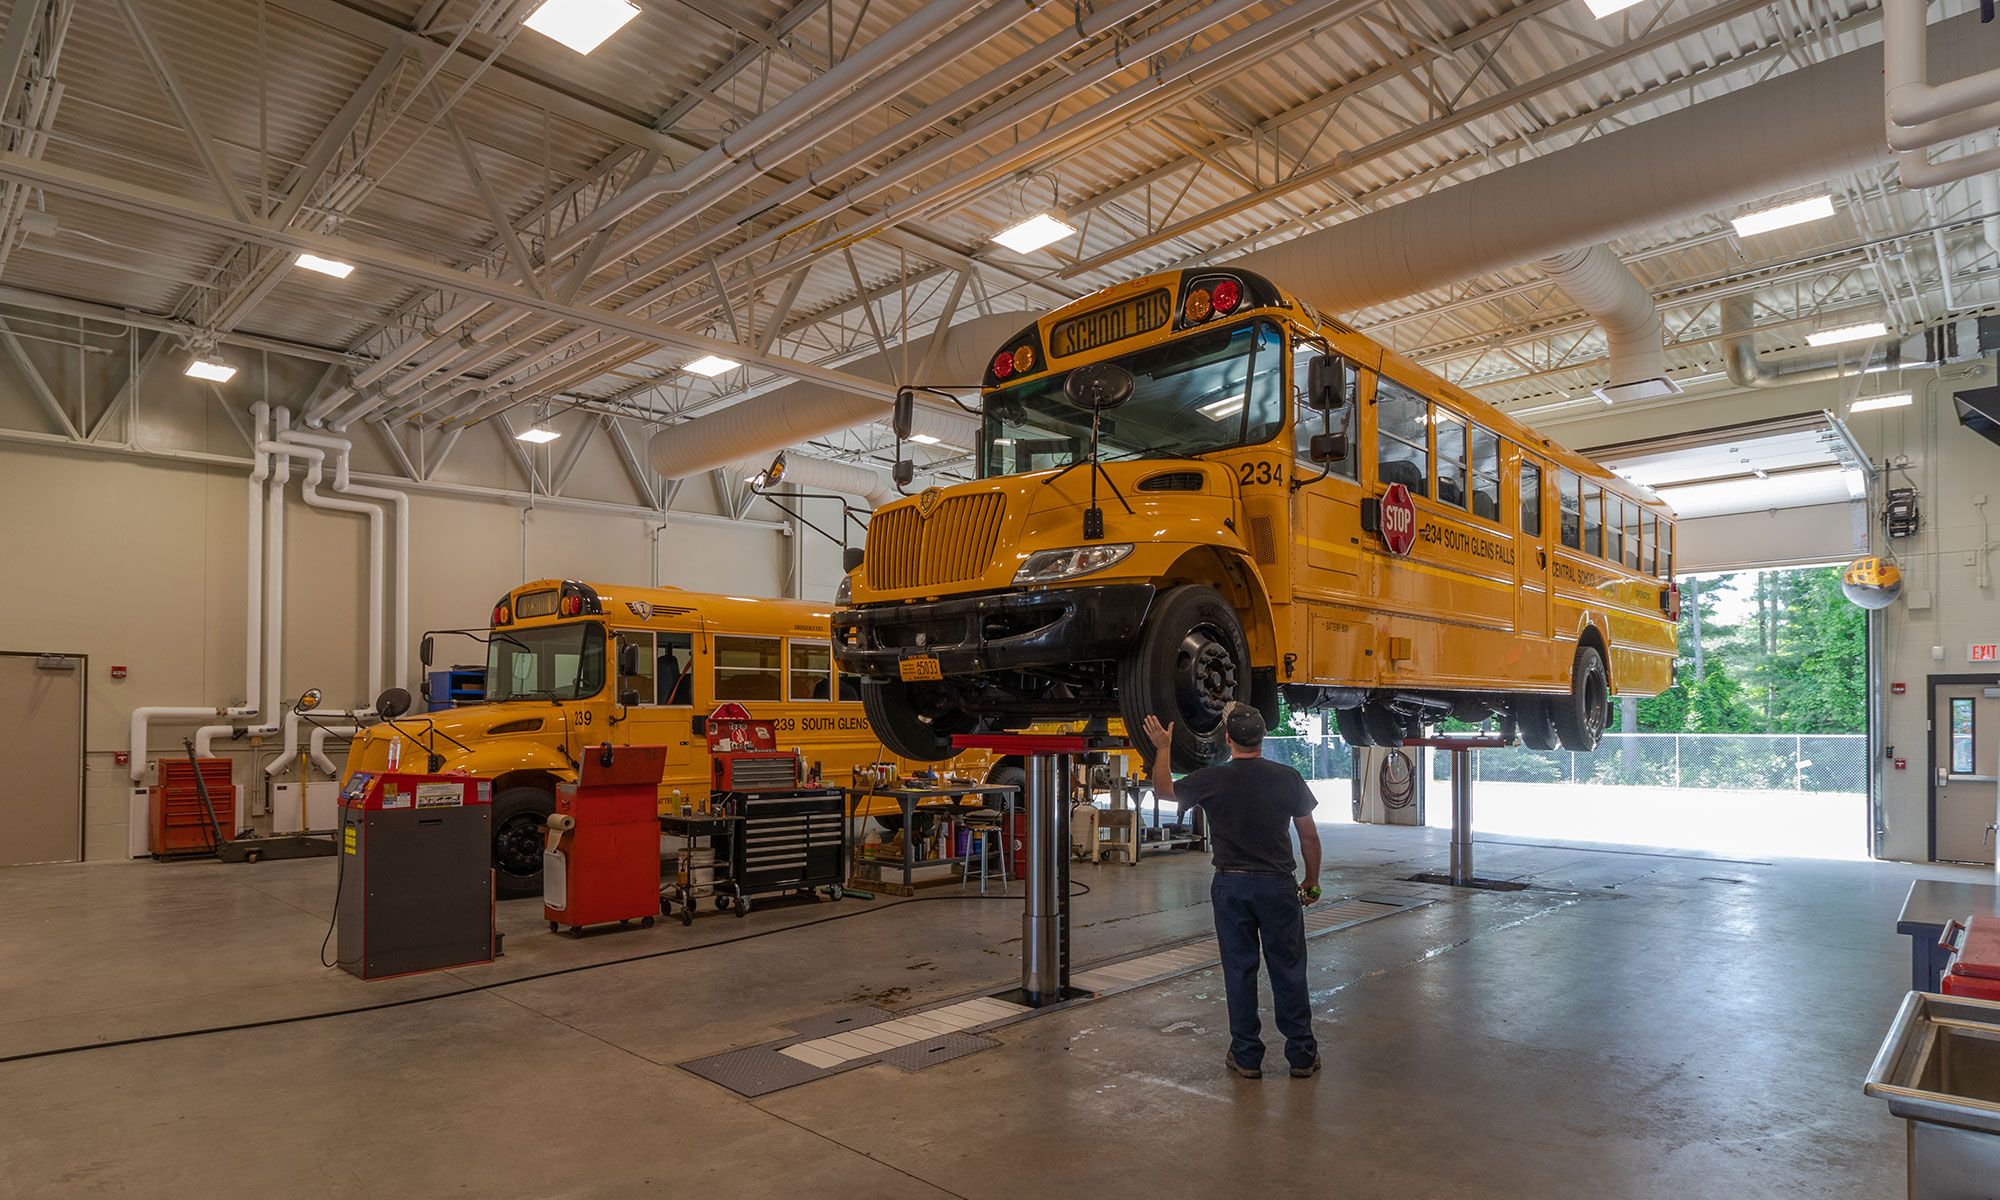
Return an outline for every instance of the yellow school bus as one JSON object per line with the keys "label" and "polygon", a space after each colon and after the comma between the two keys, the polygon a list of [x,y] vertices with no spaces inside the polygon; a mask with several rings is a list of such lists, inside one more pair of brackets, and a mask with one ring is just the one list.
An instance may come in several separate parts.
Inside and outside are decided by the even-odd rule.
{"label": "yellow school bus", "polygon": [[1056,718],[1121,716],[1129,728],[1151,713],[1175,724],[1174,763],[1184,770],[1220,755],[1219,715],[1229,700],[1253,701],[1272,719],[1282,690],[1295,709],[1331,708],[1350,743],[1396,745],[1444,717],[1501,719],[1532,747],[1595,748],[1613,695],[1652,695],[1670,685],[1679,599],[1673,580],[1673,513],[1657,499],[1247,271],[1207,268],[1151,275],[1086,297],[1037,319],[998,350],[986,370],[978,478],[902,499],[875,511],[863,559],[842,583],[834,617],[836,660],[860,685],[869,720],[891,750],[918,759],[945,755],[951,733]]}
{"label": "yellow school bus", "polygon": [[[857,681],[835,668],[829,642],[829,604],[562,580],[540,580],[522,585],[498,600],[486,630],[485,701],[371,725],[353,742],[347,772],[388,770],[392,755],[404,770],[466,773],[493,782],[494,863],[503,896],[540,894],[543,823],[554,808],[556,783],[575,781],[579,757],[601,743],[665,746],[668,761],[659,787],[662,807],[700,802],[709,792],[712,769],[702,722],[717,705],[731,701],[776,724],[782,748],[798,748],[831,784],[848,783],[853,766],[893,760],[906,772],[925,765],[888,755],[868,725],[857,697]],[[988,773],[987,755],[968,755],[955,769]],[[992,772],[1000,781],[1013,781],[1014,764],[1001,764]]]}

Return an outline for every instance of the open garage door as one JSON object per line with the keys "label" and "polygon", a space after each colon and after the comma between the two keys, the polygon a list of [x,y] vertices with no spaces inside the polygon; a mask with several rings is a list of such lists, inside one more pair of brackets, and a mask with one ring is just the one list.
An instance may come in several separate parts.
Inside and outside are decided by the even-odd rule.
{"label": "open garage door", "polygon": [[1676,567],[1682,574],[1792,566],[1841,561],[1865,551],[1868,526],[1867,461],[1843,423],[1829,413],[1821,412],[1651,441],[1596,447],[1582,451],[1630,480],[1653,488],[1679,514]]}

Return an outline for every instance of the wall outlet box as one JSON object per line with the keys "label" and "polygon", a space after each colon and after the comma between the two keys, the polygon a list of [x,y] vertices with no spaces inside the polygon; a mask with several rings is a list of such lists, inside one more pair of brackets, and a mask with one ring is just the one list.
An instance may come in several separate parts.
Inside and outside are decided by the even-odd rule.
{"label": "wall outlet box", "polygon": [[1933,594],[1930,589],[1905,592],[1905,604],[1908,609],[1914,611],[1922,611],[1929,610],[1933,604]]}
{"label": "wall outlet box", "polygon": [[1931,649],[1931,658],[1935,661],[1943,661],[1945,656],[1943,647],[1935,644]]}

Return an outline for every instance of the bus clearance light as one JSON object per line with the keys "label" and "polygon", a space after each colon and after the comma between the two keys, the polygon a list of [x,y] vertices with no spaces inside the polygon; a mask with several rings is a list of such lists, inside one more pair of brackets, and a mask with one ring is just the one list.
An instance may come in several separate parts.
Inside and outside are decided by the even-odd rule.
{"label": "bus clearance light", "polygon": [[537,444],[545,444],[554,440],[561,436],[559,432],[538,425],[522,431],[516,435],[516,440]]}
{"label": "bus clearance light", "polygon": [[211,354],[192,358],[184,369],[184,374],[190,377],[216,383],[226,383],[236,374],[237,369],[218,356]]}
{"label": "bus clearance light", "polygon": [[580,54],[589,54],[636,16],[641,11],[627,0],[547,0],[524,21],[525,26],[566,46]]}
{"label": "bus clearance light", "polygon": [[1739,237],[1747,237],[1834,216],[1834,208],[1830,194],[1815,197],[1733,217],[1731,222]]}
{"label": "bus clearance light", "polygon": [[1047,213],[1039,213],[993,236],[992,241],[1019,254],[1032,253],[1076,234],[1075,227]]}
{"label": "bus clearance light", "polygon": [[685,365],[684,369],[689,372],[710,378],[714,378],[739,367],[741,363],[709,353]]}
{"label": "bus clearance light", "polygon": [[1888,332],[1884,322],[1875,321],[1809,333],[1806,339],[1809,345],[1817,348],[1882,337]]}
{"label": "bus clearance light", "polygon": [[335,278],[344,279],[351,275],[355,269],[352,264],[325,258],[309,253],[302,252],[295,259],[296,266]]}
{"label": "bus clearance light", "polygon": [[1858,413],[1910,406],[1913,402],[1912,393],[1894,393],[1865,398],[1856,401],[1850,406],[1849,413]]}

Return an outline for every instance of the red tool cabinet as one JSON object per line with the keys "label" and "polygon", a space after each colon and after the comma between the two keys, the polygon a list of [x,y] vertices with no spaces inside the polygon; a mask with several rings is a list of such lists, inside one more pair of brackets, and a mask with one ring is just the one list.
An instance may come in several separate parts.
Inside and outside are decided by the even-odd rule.
{"label": "red tool cabinet", "polygon": [[575,935],[587,926],[636,920],[649,927],[660,910],[660,830],[658,822],[658,791],[664,770],[666,748],[651,746],[603,747],[583,753],[578,782],[560,784],[544,857],[544,915],[552,932],[566,926]]}
{"label": "red tool cabinet", "polygon": [[[149,789],[149,853],[155,857],[212,852],[215,835],[197,789],[194,766],[184,758],[163,758],[155,761],[155,782]],[[229,759],[212,757],[199,759],[201,776],[206,785],[222,841],[231,838],[236,828],[235,795]]]}
{"label": "red tool cabinet", "polygon": [[1955,932],[1963,932],[1955,954],[1941,977],[1941,989],[1944,994],[1972,998],[2000,1001],[2000,918],[1974,915],[1966,926],[1954,921],[1947,925],[1941,945],[1952,942]]}

